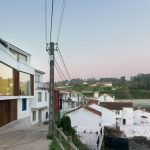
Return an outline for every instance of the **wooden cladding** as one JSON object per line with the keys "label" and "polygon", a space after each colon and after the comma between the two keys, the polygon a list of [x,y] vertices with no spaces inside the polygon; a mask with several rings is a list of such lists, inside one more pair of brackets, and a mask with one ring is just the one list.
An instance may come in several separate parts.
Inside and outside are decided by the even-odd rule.
{"label": "wooden cladding", "polygon": [[14,69],[13,72],[13,80],[14,78],[13,83],[14,87],[14,91],[13,91],[15,96],[19,96],[19,72],[18,71]]}
{"label": "wooden cladding", "polygon": [[34,96],[34,75],[31,75],[31,95]]}
{"label": "wooden cladding", "polygon": [[0,103],[0,127],[12,121],[17,120],[17,100],[1,100]]}

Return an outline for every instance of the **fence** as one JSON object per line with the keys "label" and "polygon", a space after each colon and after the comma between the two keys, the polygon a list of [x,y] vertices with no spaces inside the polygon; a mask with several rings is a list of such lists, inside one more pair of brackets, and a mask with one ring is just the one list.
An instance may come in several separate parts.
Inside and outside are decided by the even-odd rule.
{"label": "fence", "polygon": [[54,126],[54,138],[56,141],[58,146],[58,150],[80,150],[73,144],[72,140],[72,136],[66,136],[63,132],[63,128],[57,128],[55,124]]}

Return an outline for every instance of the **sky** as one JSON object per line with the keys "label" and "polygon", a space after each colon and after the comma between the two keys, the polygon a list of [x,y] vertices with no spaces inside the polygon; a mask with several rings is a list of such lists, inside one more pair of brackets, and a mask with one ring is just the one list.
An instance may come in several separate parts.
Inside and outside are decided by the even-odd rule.
{"label": "sky", "polygon": [[[129,78],[140,73],[150,73],[150,0],[67,0],[63,21],[62,30],[60,36],[59,46],[67,67],[69,71],[71,78],[82,78],[84,79],[93,77],[97,78],[106,77],[119,77],[124,75]],[[0,37],[8,42],[13,44],[32,55],[31,62],[32,60],[32,66],[42,71],[46,72],[45,81],[48,81],[49,72],[48,55],[46,51],[45,31],[45,15],[44,11],[45,4],[44,0],[12,0],[14,1],[6,0],[1,0],[0,5]],[[54,17],[53,24],[52,41],[56,43],[56,39],[58,31],[58,26],[61,8],[62,0],[55,0],[54,7]],[[50,26],[51,0],[47,0],[47,8],[48,10],[47,15],[48,29]],[[61,80],[56,71],[55,73],[55,81]],[[56,52],[55,51],[60,67],[63,69]]]}

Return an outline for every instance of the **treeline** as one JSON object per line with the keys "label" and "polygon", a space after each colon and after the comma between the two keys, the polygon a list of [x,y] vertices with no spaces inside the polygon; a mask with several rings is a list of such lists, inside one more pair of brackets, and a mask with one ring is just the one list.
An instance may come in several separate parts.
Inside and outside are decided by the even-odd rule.
{"label": "treeline", "polygon": [[[150,74],[139,74],[135,76],[133,76],[129,79],[131,80],[127,80],[126,81],[125,76],[123,76],[119,78],[99,78],[101,79],[90,78],[85,80],[85,79],[78,78],[76,79],[72,79],[69,83],[68,81],[60,82],[56,82],[57,86],[61,86],[68,85],[70,86],[65,86],[66,89],[71,90],[76,90],[82,92],[83,95],[88,96],[93,96],[93,94],[96,90],[97,91],[102,94],[105,93],[107,93],[111,95],[116,97],[118,99],[150,99]],[[101,83],[112,83],[112,87],[106,87]],[[96,84],[96,86],[91,86],[91,84]]]}
{"label": "treeline", "polygon": [[129,86],[130,89],[138,89],[136,90],[141,89],[146,90],[150,90],[150,74],[139,74],[139,75],[132,77],[131,76],[131,80]]}
{"label": "treeline", "polygon": [[101,78],[97,79],[95,78],[83,79],[79,78],[73,79],[70,81],[66,81],[68,80],[64,81],[56,82],[55,84],[60,86],[65,85],[73,85],[90,84],[100,84],[108,82],[106,83],[112,83],[113,87],[118,86],[123,87],[127,89],[136,90],[141,89],[146,90],[150,90],[150,74],[139,74],[135,76],[133,76],[129,79],[131,80],[127,80],[126,81],[125,76],[123,76],[119,78]]}

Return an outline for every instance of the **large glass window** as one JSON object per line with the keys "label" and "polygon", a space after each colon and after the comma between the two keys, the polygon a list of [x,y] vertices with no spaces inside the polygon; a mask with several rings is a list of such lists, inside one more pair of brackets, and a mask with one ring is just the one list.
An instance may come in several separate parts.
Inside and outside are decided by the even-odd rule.
{"label": "large glass window", "polygon": [[0,62],[0,95],[13,95],[13,69],[4,64]]}
{"label": "large glass window", "polygon": [[10,48],[10,52],[11,52],[13,57],[18,61],[26,64],[27,62],[27,56],[24,55],[17,52]]}
{"label": "large glass window", "polygon": [[27,56],[20,54],[19,55],[19,61],[23,63],[27,63]]}
{"label": "large glass window", "polygon": [[19,74],[20,80],[20,95],[31,95],[31,78],[30,74],[25,74],[27,73],[20,72],[20,76]]}

